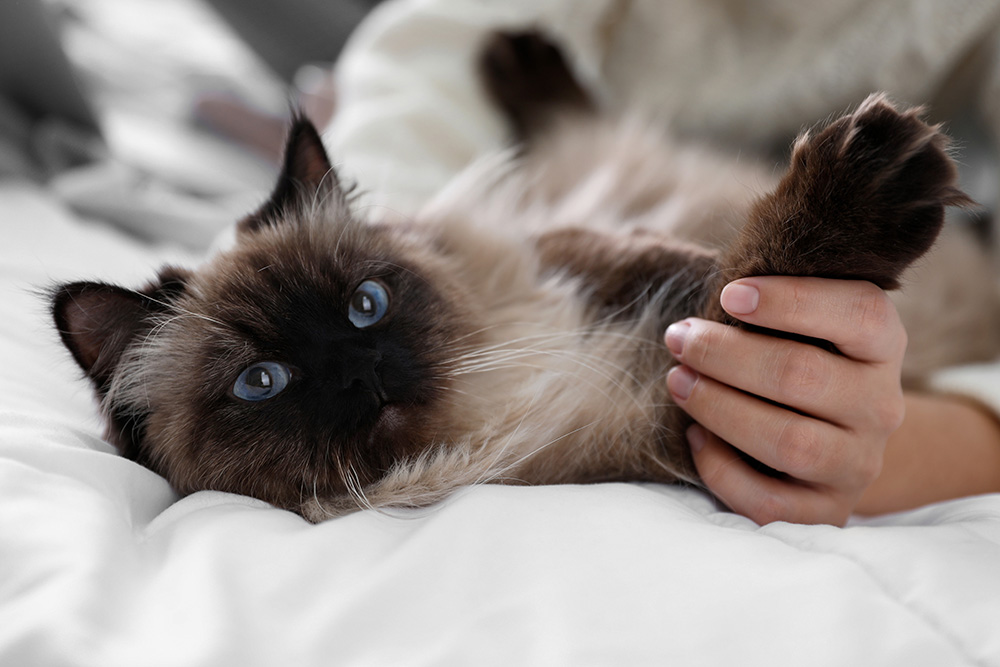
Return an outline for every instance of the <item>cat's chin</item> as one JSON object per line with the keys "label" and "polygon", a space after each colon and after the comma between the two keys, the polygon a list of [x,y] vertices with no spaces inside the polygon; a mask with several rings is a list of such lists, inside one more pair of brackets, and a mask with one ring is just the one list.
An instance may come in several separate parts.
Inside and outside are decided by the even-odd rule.
{"label": "cat's chin", "polygon": [[405,434],[407,427],[407,421],[404,409],[398,404],[392,402],[383,404],[369,436],[369,444],[374,444],[382,442],[393,442]]}

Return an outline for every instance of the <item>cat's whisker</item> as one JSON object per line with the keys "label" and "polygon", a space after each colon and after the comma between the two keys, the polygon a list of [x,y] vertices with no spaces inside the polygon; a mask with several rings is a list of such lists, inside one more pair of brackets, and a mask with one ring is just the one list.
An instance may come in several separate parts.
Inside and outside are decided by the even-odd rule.
{"label": "cat's whisker", "polygon": [[222,321],[201,313],[197,313],[186,309],[178,305],[176,301],[166,301],[154,298],[146,294],[132,290],[134,294],[146,300],[163,307],[166,311],[173,311],[188,316],[209,322],[225,329],[229,326]]}
{"label": "cat's whisker", "polygon": [[555,444],[580,432],[590,428],[597,424],[601,420],[594,420],[589,423],[579,427],[550,440],[528,452],[484,480],[479,483],[492,483],[499,479],[503,478],[506,473]]}
{"label": "cat's whisker", "polygon": [[[484,352],[537,340],[543,340],[551,342],[557,342],[564,339],[586,336],[599,328],[592,325],[582,325],[577,328],[569,330],[555,330],[508,339],[491,345],[470,345],[466,347],[459,345],[462,341],[479,336],[498,329],[532,327],[540,326],[537,322],[527,321],[509,321],[481,327],[449,341],[450,351],[454,357],[459,358],[466,354]],[[643,345],[646,341],[638,341],[633,337],[621,332],[606,331],[601,334],[609,338],[620,338],[634,345]]]}
{"label": "cat's whisker", "polygon": [[635,385],[641,385],[640,380],[632,372],[602,357],[569,350],[518,350],[509,354],[471,364],[467,364],[453,371],[451,376],[456,377],[464,374],[477,373],[509,368],[532,367],[544,371],[555,372],[561,375],[570,372],[535,364],[523,363],[508,363],[536,356],[552,357],[569,361],[578,367],[588,370],[611,384],[616,389],[626,395],[631,394],[623,381],[629,381]]}
{"label": "cat's whisker", "polygon": [[478,394],[473,392],[457,388],[458,387],[451,386],[445,394],[446,399],[450,394],[457,394],[461,396],[470,398],[481,399],[488,397],[482,394]]}
{"label": "cat's whisker", "polygon": [[314,472],[312,476],[312,492],[311,497],[319,507],[320,503],[318,493],[320,475],[326,473],[331,466],[336,470],[338,466],[333,453],[333,443],[332,436],[326,438],[324,447],[318,447],[314,448],[312,458],[311,467]]}
{"label": "cat's whisker", "polygon": [[[559,334],[550,336],[524,337],[520,339],[521,346],[515,347],[519,340],[454,355],[448,363],[455,369],[465,363],[502,354],[532,353],[573,354],[599,362],[610,362],[605,356],[610,352],[638,353],[644,351],[652,352],[661,350],[666,353],[665,346],[639,343],[633,338],[627,336],[599,335],[599,338],[611,341],[617,338],[622,342],[623,346],[600,353],[589,352],[579,348],[570,350],[568,345],[559,345],[567,339],[572,340],[578,337],[571,334]],[[547,346],[523,346],[524,342],[547,342]],[[596,347],[598,341],[589,340],[587,344],[589,348]]]}
{"label": "cat's whisker", "polygon": [[341,455],[337,455],[333,457],[334,465],[349,496],[360,509],[380,511],[368,498],[353,463],[345,463]]}
{"label": "cat's whisker", "polygon": [[[498,451],[491,462],[487,466],[484,473],[494,467],[500,461],[523,427],[525,421],[531,413],[533,407],[543,393],[544,387],[539,386],[530,401],[521,418],[507,438],[503,445]],[[482,482],[483,478],[481,474],[473,483],[473,486]]]}
{"label": "cat's whisker", "polygon": [[[457,377],[470,374],[521,368],[529,368],[551,373],[555,376],[564,376],[573,372],[569,370],[553,369],[543,364],[526,362],[516,363],[524,359],[529,359],[536,356],[554,356],[569,359],[580,367],[591,371],[609,382],[616,388],[620,390],[626,389],[619,379],[615,377],[609,372],[604,372],[597,368],[581,362],[574,358],[572,354],[554,352],[538,351],[531,353],[477,363],[461,369],[453,373],[450,377]],[[616,367],[610,366],[614,370],[621,370]]]}
{"label": "cat's whisker", "polygon": [[383,509],[372,504],[365,492],[364,487],[353,464],[350,464],[347,469],[347,474],[346,479],[348,482],[348,487],[351,494],[363,509],[384,513]]}
{"label": "cat's whisker", "polygon": [[[504,340],[495,344],[470,348],[471,352],[489,351],[489,350],[515,346],[526,342],[541,341],[559,343],[567,339],[580,338],[586,338],[596,336],[611,340],[620,340],[631,346],[642,346],[659,347],[651,342],[637,339],[634,335],[597,326],[589,325],[583,325],[575,329],[541,332]],[[481,333],[493,329],[508,327],[537,326],[537,323],[527,322],[512,322],[485,327],[476,333]]]}
{"label": "cat's whisker", "polygon": [[326,518],[332,518],[332,514],[321,500],[319,496],[319,476],[318,472],[313,481],[311,498],[314,507],[323,511]]}
{"label": "cat's whisker", "polygon": [[613,363],[602,355],[578,350],[571,350],[552,347],[519,347],[517,348],[500,348],[493,350],[485,350],[475,353],[471,353],[453,358],[449,364],[454,369],[458,369],[478,363],[498,359],[526,356],[537,354],[566,354],[601,362]]}
{"label": "cat's whisker", "polygon": [[[641,408],[641,404],[637,400],[626,393],[622,395],[624,390],[620,387],[615,387],[620,390],[618,394],[613,393],[600,383],[588,378],[581,378],[571,371],[560,371],[562,372],[553,373],[551,377],[568,377],[580,381],[600,394],[607,402],[612,403],[623,399],[627,401],[634,407]],[[542,371],[550,370],[547,367],[537,365],[527,367]],[[510,369],[526,368],[525,364],[518,364],[507,367]]]}

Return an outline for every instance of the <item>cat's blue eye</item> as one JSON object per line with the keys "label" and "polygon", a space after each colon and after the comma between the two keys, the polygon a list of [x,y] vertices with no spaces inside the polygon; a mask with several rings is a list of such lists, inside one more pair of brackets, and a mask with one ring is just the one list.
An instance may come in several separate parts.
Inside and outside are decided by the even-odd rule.
{"label": "cat's blue eye", "polygon": [[352,324],[359,329],[373,325],[384,317],[389,307],[389,294],[386,288],[381,282],[374,280],[366,280],[360,284],[350,299],[348,310],[348,317]]}
{"label": "cat's blue eye", "polygon": [[286,365],[276,362],[265,361],[256,363],[244,370],[235,382],[231,392],[238,398],[253,402],[265,400],[273,397],[282,391],[288,384],[291,378],[291,371]]}

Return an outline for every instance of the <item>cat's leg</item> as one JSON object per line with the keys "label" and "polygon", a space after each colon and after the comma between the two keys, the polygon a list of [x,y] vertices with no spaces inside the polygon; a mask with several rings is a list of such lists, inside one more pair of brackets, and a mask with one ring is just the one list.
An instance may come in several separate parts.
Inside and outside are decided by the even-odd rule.
{"label": "cat's leg", "polygon": [[[670,168],[670,152],[662,148],[661,134],[622,131],[620,119],[603,116],[572,72],[561,50],[542,33],[530,30],[521,32],[495,32],[488,38],[480,54],[479,68],[485,90],[509,120],[527,154],[517,163],[518,197],[546,209],[551,229],[535,236],[540,262],[547,270],[558,271],[577,279],[591,304],[604,314],[615,317],[633,318],[657,298],[664,326],[675,319],[693,314],[700,304],[701,286],[714,270],[714,254],[699,247],[668,240],[664,235],[625,225],[626,221],[670,196],[662,173]],[[612,218],[616,224],[595,229],[579,212],[583,209],[592,217]],[[636,178],[637,170],[656,175],[648,180]],[[671,299],[664,298],[669,284]]]}
{"label": "cat's leg", "polygon": [[[898,288],[901,273],[932,246],[942,227],[945,206],[973,203],[957,188],[957,170],[946,149],[948,141],[938,128],[922,121],[917,110],[897,111],[881,94],[869,97],[855,112],[838,119],[820,131],[806,133],[796,141],[789,170],[774,191],[760,199],[751,209],[744,229],[719,261],[721,272],[713,291],[716,297],[726,283],[737,278],[758,275],[785,275],[868,280],[885,289]],[[708,299],[705,317],[730,322],[715,298]]]}
{"label": "cat's leg", "polygon": [[613,317],[633,318],[655,300],[659,304],[658,321],[663,326],[696,312],[702,303],[704,285],[716,271],[715,254],[698,246],[679,242],[668,243],[661,236],[637,230],[627,234],[609,234],[581,228],[563,228],[541,235],[536,243],[541,261],[544,265],[578,279],[589,301],[603,313]]}
{"label": "cat's leg", "polygon": [[596,108],[591,98],[574,76],[560,48],[537,30],[515,32],[499,31],[491,34],[481,51],[479,64],[480,76],[487,93],[513,124],[518,142],[526,143],[550,129],[552,122],[565,115],[585,115],[593,113]]}

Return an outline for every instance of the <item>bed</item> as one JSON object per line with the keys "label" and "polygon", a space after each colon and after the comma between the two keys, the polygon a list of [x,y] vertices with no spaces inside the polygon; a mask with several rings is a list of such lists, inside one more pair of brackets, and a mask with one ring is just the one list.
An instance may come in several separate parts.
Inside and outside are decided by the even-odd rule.
{"label": "bed", "polygon": [[[729,512],[699,490],[655,484],[469,488],[431,509],[383,513],[365,511],[316,525],[250,498],[212,491],[178,497],[161,477],[121,457],[103,440],[89,391],[49,323],[43,291],[55,281],[94,278],[137,284],[162,263],[195,263],[205,254],[205,229],[170,228],[161,218],[136,216],[130,229],[86,207],[113,192],[191,205],[214,235],[224,219],[264,194],[269,169],[223,146],[185,156],[206,173],[233,168],[214,185],[211,199],[178,184],[176,152],[163,152],[163,132],[142,133],[120,116],[112,151],[130,152],[126,164],[144,163],[146,178],[134,181],[116,172],[47,186],[16,178],[0,181],[0,305],[0,560],[0,664],[89,666],[412,665],[656,665],[1000,665],[1000,494],[971,497],[888,516],[853,519],[846,528],[778,523],[762,526]],[[375,58],[379,40],[436,3],[387,8],[362,32],[349,59]],[[361,152],[365,116],[358,110],[328,135],[349,169],[351,150]],[[377,188],[397,177],[368,174],[371,187],[402,209],[437,177],[425,172],[427,183]],[[497,134],[497,120],[484,114],[464,147]],[[367,178],[359,157],[358,179]]]}

